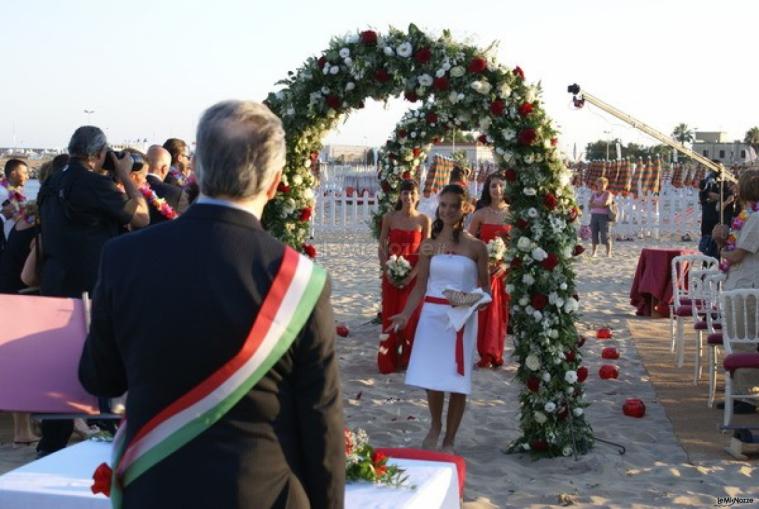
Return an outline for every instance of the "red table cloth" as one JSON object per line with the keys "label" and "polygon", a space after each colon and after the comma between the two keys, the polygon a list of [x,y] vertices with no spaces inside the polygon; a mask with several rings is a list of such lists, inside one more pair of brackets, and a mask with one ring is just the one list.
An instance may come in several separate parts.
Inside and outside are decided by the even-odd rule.
{"label": "red table cloth", "polygon": [[[669,307],[673,299],[673,289],[671,277],[671,261],[678,256],[697,253],[694,249],[671,248],[642,248],[630,293],[630,303],[636,307],[638,316],[651,316],[653,310],[664,317],[669,316]],[[655,298],[657,302],[652,306]]]}

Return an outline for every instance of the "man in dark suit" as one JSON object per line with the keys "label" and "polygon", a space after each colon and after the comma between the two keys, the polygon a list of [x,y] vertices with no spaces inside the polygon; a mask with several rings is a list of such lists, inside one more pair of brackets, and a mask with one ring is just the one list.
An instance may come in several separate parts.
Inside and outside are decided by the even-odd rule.
{"label": "man in dark suit", "polygon": [[[279,120],[263,104],[231,101],[212,106],[201,118],[197,133],[196,167],[202,193],[196,204],[178,219],[113,240],[105,247],[92,306],[92,326],[81,357],[79,375],[83,386],[96,395],[114,397],[129,391],[125,440],[128,446],[119,466],[166,424],[165,416],[185,407],[181,397],[195,401],[206,385],[228,375],[223,369],[244,353],[259,321],[282,316],[260,310],[271,304],[284,307],[288,299],[276,297],[286,261],[294,258],[306,266],[321,270],[264,231],[259,221],[265,203],[275,195],[285,158],[284,133]],[[294,340],[251,388],[241,390],[237,401],[208,424],[199,418],[188,425],[208,426],[178,448],[151,449],[162,457],[143,472],[123,477],[123,507],[146,509],[171,507],[206,508],[330,508],[343,506],[345,465],[340,387],[334,344],[334,324],[328,283],[318,287],[309,306],[295,310],[303,315],[303,325],[292,329]],[[170,437],[182,439],[183,426]],[[173,260],[171,264],[154,263],[157,258]]]}
{"label": "man in dark suit", "polygon": [[[176,186],[165,183],[164,180],[168,174],[171,164],[171,156],[169,152],[159,145],[154,145],[149,148],[147,154],[148,168],[147,183],[159,198],[163,198],[172,209],[179,215],[183,214],[189,206],[187,195],[181,187]],[[168,220],[153,204],[149,204],[150,220],[151,225],[159,224]]]}

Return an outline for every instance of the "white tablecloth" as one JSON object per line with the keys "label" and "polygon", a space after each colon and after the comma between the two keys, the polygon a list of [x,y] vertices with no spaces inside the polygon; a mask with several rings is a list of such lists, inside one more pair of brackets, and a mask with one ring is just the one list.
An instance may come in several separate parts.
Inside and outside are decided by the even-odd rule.
{"label": "white tablecloth", "polygon": [[[65,449],[0,476],[0,509],[110,509],[109,499],[101,494],[95,495],[91,494],[92,474],[100,463],[109,461],[111,444],[86,441]],[[451,463],[398,459],[391,459],[390,462],[406,470],[409,485],[414,485],[415,489],[382,487],[367,483],[354,483],[346,486],[345,507],[349,509],[365,509],[428,508],[455,509],[459,508],[459,498],[457,476],[455,465]]]}

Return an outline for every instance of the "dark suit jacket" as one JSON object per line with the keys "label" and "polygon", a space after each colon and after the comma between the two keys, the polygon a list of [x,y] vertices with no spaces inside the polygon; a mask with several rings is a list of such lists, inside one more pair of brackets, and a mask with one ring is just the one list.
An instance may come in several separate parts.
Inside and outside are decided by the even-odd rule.
{"label": "dark suit jacket", "polygon": [[[92,307],[92,325],[80,360],[79,377],[85,388],[97,396],[116,397],[128,389],[128,439],[153,416],[199,383],[237,353],[249,331],[280,264],[285,246],[262,230],[257,218],[246,212],[221,206],[197,204],[176,220],[127,235],[109,242],[104,249]],[[334,348],[335,328],[327,284],[309,320],[288,351],[252,390],[217,423],[146,472],[125,489],[124,508],[271,508],[342,507],[344,492],[343,422],[338,368]]]}
{"label": "dark suit jacket", "polygon": [[[163,198],[178,214],[182,214],[189,208],[188,197],[182,188],[165,183],[152,174],[148,174],[147,179],[148,185],[152,188],[159,198]],[[169,220],[164,216],[151,204],[149,204],[150,224],[152,226]]]}

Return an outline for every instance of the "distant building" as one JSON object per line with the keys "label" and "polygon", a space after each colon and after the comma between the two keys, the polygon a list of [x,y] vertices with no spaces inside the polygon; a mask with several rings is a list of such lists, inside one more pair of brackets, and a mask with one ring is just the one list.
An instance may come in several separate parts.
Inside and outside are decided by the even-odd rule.
{"label": "distant building", "polygon": [[466,152],[466,158],[470,163],[472,167],[477,166],[481,163],[490,163],[494,162],[493,152],[491,148],[485,145],[474,143],[466,143],[456,144],[440,143],[433,145],[428,154],[427,164],[431,164],[434,156],[439,155],[445,157],[452,158],[454,153]]}
{"label": "distant building", "polygon": [[352,163],[356,163],[360,164],[366,161],[367,152],[372,148],[361,145],[325,145],[320,153],[320,160],[325,162]]}
{"label": "distant building", "polygon": [[729,141],[727,133],[721,132],[701,132],[697,131],[695,134],[695,140],[692,147],[692,150],[705,157],[719,161],[727,165],[744,163],[749,161],[750,157],[749,145],[738,140],[733,141]]}

